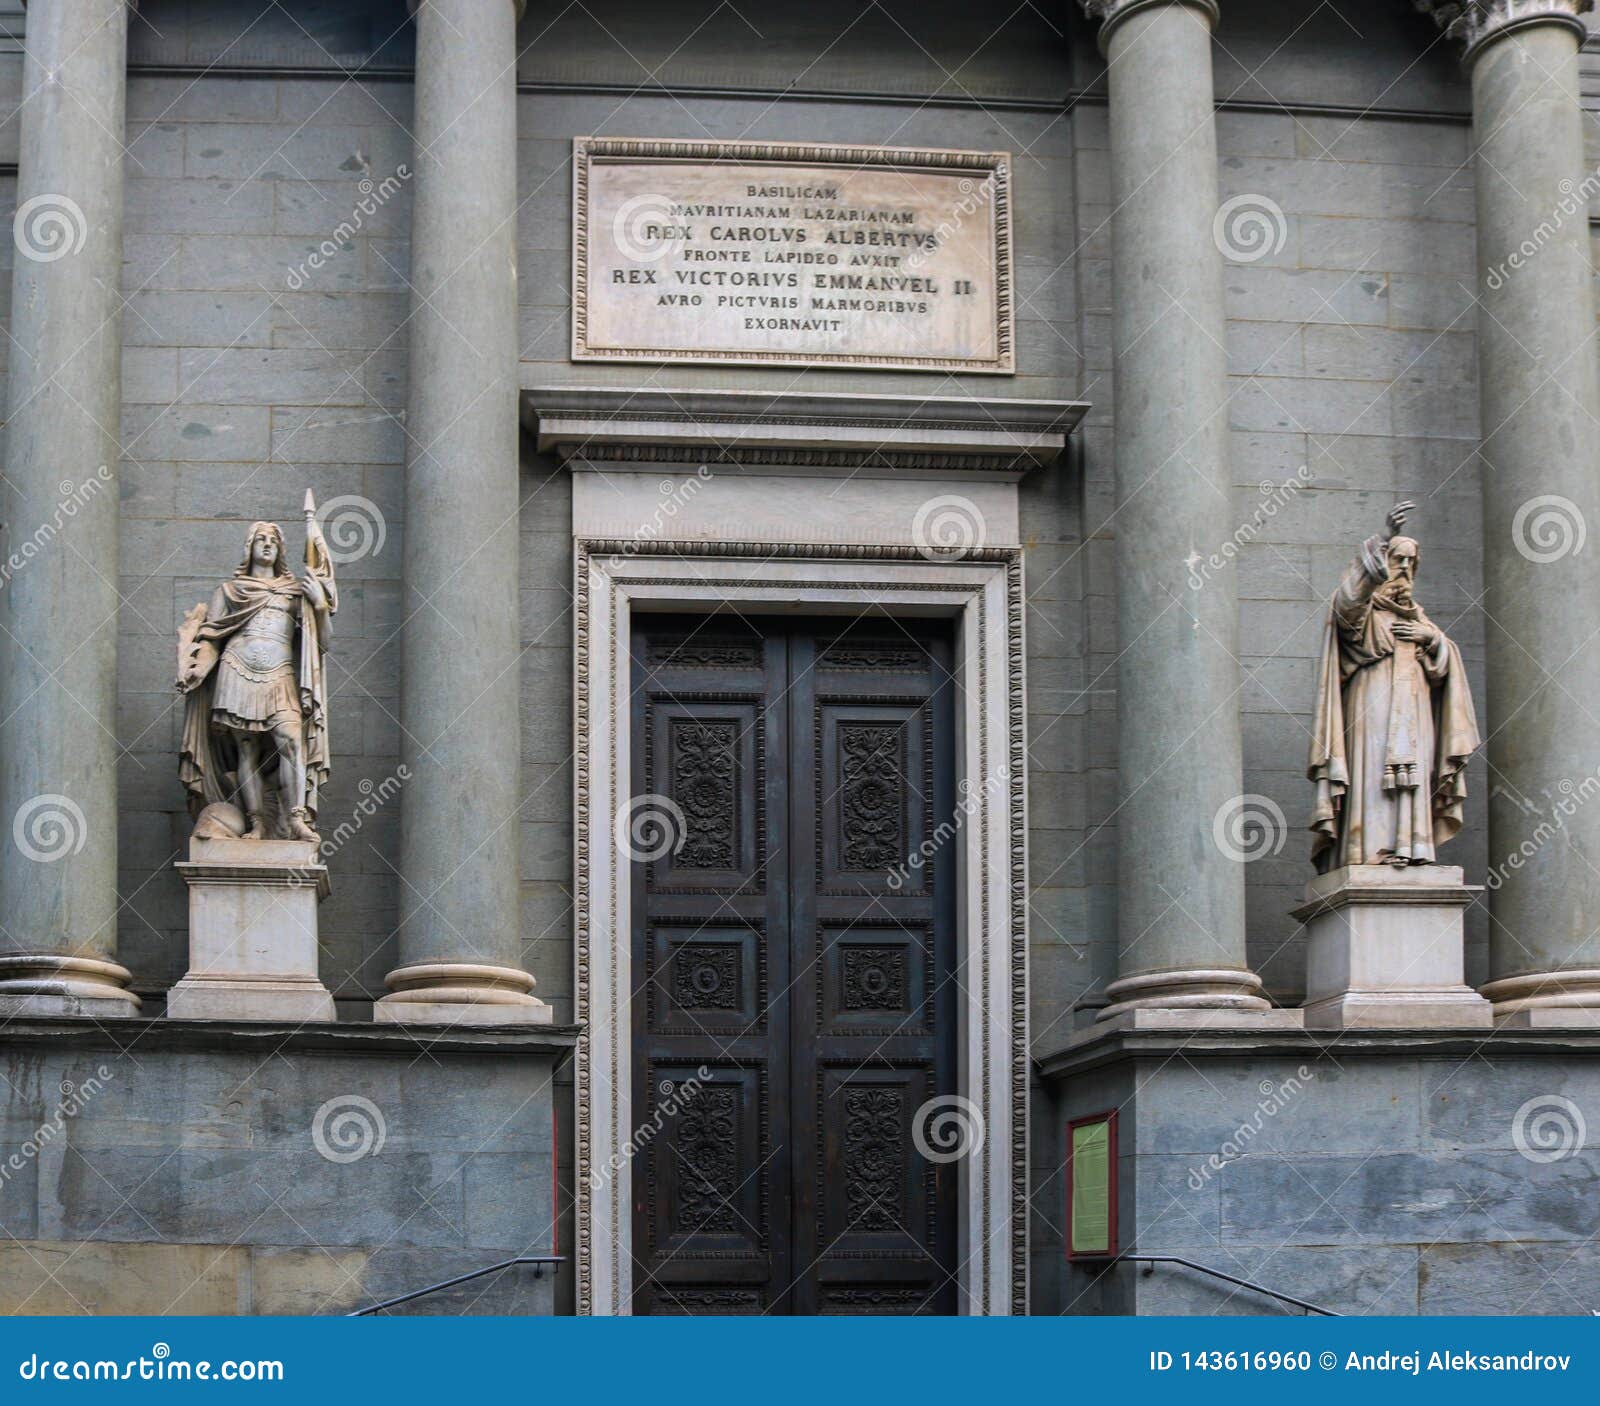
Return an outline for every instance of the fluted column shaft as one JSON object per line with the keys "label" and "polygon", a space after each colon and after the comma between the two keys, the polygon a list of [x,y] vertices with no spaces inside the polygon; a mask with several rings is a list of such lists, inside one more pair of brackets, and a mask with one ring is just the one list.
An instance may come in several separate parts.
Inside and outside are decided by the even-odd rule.
{"label": "fluted column shaft", "polygon": [[33,0],[27,16],[11,325],[10,401],[3,483],[0,613],[0,1014],[129,1015],[138,1005],[115,958],[117,913],[116,669],[121,280],[127,0]]}
{"label": "fluted column shaft", "polygon": [[1133,1007],[1265,1007],[1259,980],[1246,967],[1244,865],[1215,840],[1217,819],[1239,803],[1242,773],[1236,588],[1231,569],[1193,586],[1191,562],[1214,552],[1235,530],[1227,449],[1225,325],[1221,255],[1212,231],[1219,198],[1210,47],[1216,5],[1192,0],[1091,0],[1109,67],[1113,224],[1119,743],[1119,974],[1102,1019]]}
{"label": "fluted column shaft", "polygon": [[1578,58],[1588,0],[1543,5],[1492,3],[1457,10],[1453,30],[1469,43],[1477,160],[1480,359],[1489,786],[1490,982],[1484,989],[1503,1023],[1600,1025],[1600,807],[1583,784],[1600,770],[1600,542],[1582,539],[1600,533],[1600,362],[1595,353],[1595,322]]}
{"label": "fluted column shaft", "polygon": [[411,339],[405,510],[405,611],[402,694],[403,753],[412,774],[403,797],[400,965],[387,979],[392,992],[375,1009],[380,1021],[547,1021],[550,1008],[529,994],[534,980],[523,968],[519,896],[518,361],[515,264],[516,154],[515,28],[520,6],[512,0],[423,0],[414,6],[417,28]]}

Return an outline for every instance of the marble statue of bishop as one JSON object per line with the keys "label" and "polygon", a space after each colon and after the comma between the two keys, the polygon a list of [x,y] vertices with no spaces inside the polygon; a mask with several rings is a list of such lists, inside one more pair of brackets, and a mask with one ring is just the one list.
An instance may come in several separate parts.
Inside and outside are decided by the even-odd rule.
{"label": "marble statue of bishop", "polygon": [[1308,776],[1315,786],[1313,861],[1321,873],[1347,865],[1419,865],[1436,863],[1436,848],[1460,830],[1466,789],[1465,764],[1481,742],[1460,649],[1429,619],[1413,593],[1419,554],[1418,542],[1399,533],[1415,503],[1402,502],[1389,512],[1385,532],[1368,538],[1344,574],[1329,606],[1318,678]]}

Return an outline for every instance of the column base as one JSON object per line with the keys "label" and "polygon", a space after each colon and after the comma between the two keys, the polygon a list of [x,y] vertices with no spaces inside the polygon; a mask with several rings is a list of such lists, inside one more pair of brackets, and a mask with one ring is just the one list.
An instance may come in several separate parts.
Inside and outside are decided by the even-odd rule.
{"label": "column base", "polygon": [[1493,1026],[1492,1007],[1470,987],[1463,986],[1435,991],[1349,992],[1340,996],[1304,1004],[1304,1025],[1312,1030],[1373,1029],[1489,1029]]}
{"label": "column base", "polygon": [[1463,914],[1478,889],[1464,884],[1460,867],[1435,865],[1399,867],[1378,864],[1345,866],[1318,876],[1307,885],[1306,902],[1291,913],[1307,928],[1306,1026],[1315,1029],[1491,1029],[1493,1008],[1465,982]]}
{"label": "column base", "polygon": [[0,1018],[19,1016],[78,1017],[98,1019],[134,1017],[139,1012],[140,998],[127,988],[132,973],[118,964],[107,960],[56,954],[20,954],[0,957]]}
{"label": "column base", "polygon": [[454,1025],[544,1024],[553,1022],[552,1007],[531,995],[535,978],[521,969],[483,964],[441,962],[413,964],[395,969],[385,980],[392,993],[375,1003],[372,1019],[378,1023]]}
{"label": "column base", "polygon": [[1571,969],[1563,971],[1515,976],[1488,982],[1481,990],[1482,996],[1492,1003],[1495,1028],[1520,1029],[1573,1029],[1600,1028],[1600,969]]}
{"label": "column base", "polygon": [[1210,1017],[1223,1012],[1236,1016],[1272,1011],[1270,1003],[1262,994],[1262,983],[1258,975],[1244,968],[1208,968],[1204,969],[1175,969],[1142,973],[1116,980],[1105,989],[1108,1003],[1096,1019],[1102,1023],[1134,1011],[1157,1010],[1167,1013],[1183,1013],[1189,1029],[1216,1023]]}
{"label": "column base", "polygon": [[1302,1029],[1305,1023],[1304,1012],[1295,1008],[1272,1007],[1268,1005],[1258,1008],[1228,1007],[1131,1007],[1099,1020],[1094,1025],[1075,1033],[1074,1040],[1097,1037],[1109,1031],[1252,1031],[1265,1032]]}
{"label": "column base", "polygon": [[168,1018],[186,1020],[216,1019],[297,1022],[333,1022],[337,1016],[331,992],[315,977],[227,977],[191,972],[170,990],[165,1013]]}
{"label": "column base", "polygon": [[318,976],[318,904],[329,892],[328,874],[315,842],[299,841],[195,838],[190,842],[190,860],[177,866],[189,889],[190,929],[190,967],[183,979],[169,991],[166,1016],[182,1020],[216,1019],[250,1021],[331,1022],[337,1018],[333,998]]}

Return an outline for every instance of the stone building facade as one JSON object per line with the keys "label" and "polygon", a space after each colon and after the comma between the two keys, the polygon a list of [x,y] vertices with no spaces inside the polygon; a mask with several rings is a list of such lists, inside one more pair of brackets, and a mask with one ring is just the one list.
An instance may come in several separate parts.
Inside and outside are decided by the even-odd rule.
{"label": "stone building facade", "polygon": [[[433,1312],[1277,1312],[1291,1297],[1345,1313],[1572,1313],[1594,1308],[1600,1027],[1597,578],[1596,365],[1589,208],[1599,190],[1589,1],[1092,0],[992,14],[944,1],[795,7],[492,0],[34,0],[0,7],[0,196],[8,218],[0,669],[0,1302],[8,1312],[338,1312],[521,1257],[532,1260],[416,1301]],[[733,160],[956,173],[964,196],[933,218],[997,229],[993,365],[973,356],[590,355],[605,289],[585,283],[604,162]],[[1426,606],[1463,652],[1487,746],[1466,768],[1464,979],[1489,1002],[1482,1023],[1307,1029],[1308,728],[1328,600],[1353,554],[1397,500],[1413,499]],[[309,487],[338,560],[316,970],[337,1019],[171,1018],[166,998],[191,969],[190,835],[171,671],[177,626],[236,567],[252,522],[297,523]],[[1068,1124],[1114,1108],[1117,1248],[1161,1264],[1066,1255]],[[661,790],[683,802],[699,861],[629,847],[634,803]],[[892,823],[873,812],[872,738],[925,719]],[[968,1141],[946,1162],[894,1120],[941,1098],[958,1102]],[[909,860],[888,882],[840,887],[863,833]],[[956,511],[958,539],[927,540],[931,509]]]}

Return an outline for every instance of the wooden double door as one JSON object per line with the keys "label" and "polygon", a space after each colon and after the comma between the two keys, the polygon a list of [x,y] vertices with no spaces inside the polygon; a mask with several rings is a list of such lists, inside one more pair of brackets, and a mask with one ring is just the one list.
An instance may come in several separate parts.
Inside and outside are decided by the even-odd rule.
{"label": "wooden double door", "polygon": [[643,1313],[954,1313],[958,1164],[925,1157],[925,1122],[956,1089],[955,816],[952,638],[943,622],[651,617],[635,616],[632,668],[634,818],[653,811],[673,836],[643,827],[632,869],[632,1039],[634,1312]]}

